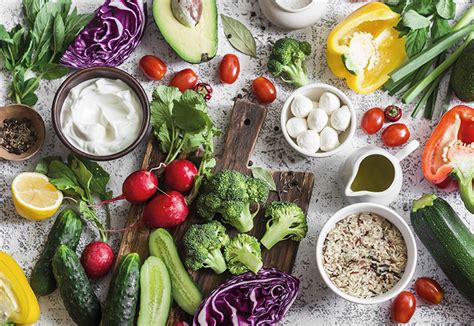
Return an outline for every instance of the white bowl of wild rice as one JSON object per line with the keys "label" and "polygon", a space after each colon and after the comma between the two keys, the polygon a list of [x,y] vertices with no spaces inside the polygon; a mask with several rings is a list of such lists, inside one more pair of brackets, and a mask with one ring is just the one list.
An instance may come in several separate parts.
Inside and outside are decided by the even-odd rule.
{"label": "white bowl of wild rice", "polygon": [[346,207],[340,210],[329,219],[323,227],[317,241],[316,255],[318,269],[324,281],[331,290],[343,298],[352,302],[364,304],[375,304],[389,300],[394,297],[407,287],[413,276],[415,270],[417,258],[417,251],[415,239],[409,227],[402,217],[389,208],[375,203],[358,203]]}

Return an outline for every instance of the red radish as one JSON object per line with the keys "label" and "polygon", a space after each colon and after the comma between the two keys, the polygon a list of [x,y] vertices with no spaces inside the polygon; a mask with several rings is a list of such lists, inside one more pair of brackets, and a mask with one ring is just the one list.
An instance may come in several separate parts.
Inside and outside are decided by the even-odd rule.
{"label": "red radish", "polygon": [[98,279],[106,275],[110,270],[112,266],[114,259],[114,254],[112,249],[107,243],[100,241],[94,241],[87,245],[83,252],[81,256],[81,263],[84,268],[86,273],[89,278],[94,279]]}
{"label": "red radish", "polygon": [[189,212],[187,204],[183,195],[176,191],[169,191],[169,192],[161,194],[152,199],[144,208],[143,220],[144,224],[151,228],[168,228],[176,226],[184,222]]}
{"label": "red radish", "polygon": [[198,174],[198,170],[196,166],[191,162],[187,160],[173,160],[166,168],[164,174],[164,178],[165,184],[170,190],[174,190],[183,193],[190,191],[194,184],[194,180]]}

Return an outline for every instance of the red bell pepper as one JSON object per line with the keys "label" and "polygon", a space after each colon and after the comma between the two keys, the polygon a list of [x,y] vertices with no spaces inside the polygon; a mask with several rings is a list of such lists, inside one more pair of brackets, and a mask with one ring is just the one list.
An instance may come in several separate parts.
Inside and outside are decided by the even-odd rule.
{"label": "red bell pepper", "polygon": [[474,214],[474,194],[473,189],[474,167],[474,108],[464,105],[460,105],[453,108],[443,115],[438,125],[433,132],[426,145],[422,158],[422,167],[425,178],[433,184],[438,185],[447,185],[453,180],[457,181],[461,197],[468,211]]}

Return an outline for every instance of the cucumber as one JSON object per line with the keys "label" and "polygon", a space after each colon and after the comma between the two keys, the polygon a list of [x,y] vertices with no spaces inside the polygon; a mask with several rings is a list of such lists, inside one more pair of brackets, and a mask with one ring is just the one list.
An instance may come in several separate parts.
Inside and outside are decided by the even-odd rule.
{"label": "cucumber", "polygon": [[411,214],[411,223],[417,235],[431,254],[439,266],[453,284],[464,297],[474,304],[474,236],[446,201],[431,194],[432,195],[425,195],[419,199],[414,201]]}
{"label": "cucumber", "polygon": [[160,326],[166,326],[172,301],[171,288],[171,282],[167,268],[161,259],[157,257],[150,256],[144,263],[140,271],[140,307],[137,325],[140,326],[147,326],[151,325]]}
{"label": "cucumber", "polygon": [[71,209],[64,209],[57,217],[51,229],[42,253],[41,254],[33,269],[30,279],[30,284],[34,292],[38,296],[44,296],[52,293],[56,288],[56,281],[53,274],[52,265],[52,259],[59,246],[63,244],[75,251],[80,239],[83,228],[82,222],[78,214]]}
{"label": "cucumber", "polygon": [[135,317],[139,293],[140,256],[136,253],[130,253],[123,257],[112,279],[107,296],[104,313],[103,324],[105,326],[112,326],[133,325]]}
{"label": "cucumber", "polygon": [[86,274],[75,252],[66,245],[60,245],[52,259],[53,272],[65,307],[73,321],[79,325],[99,325],[101,318],[101,305],[90,284]]}
{"label": "cucumber", "polygon": [[164,229],[156,229],[151,234],[149,240],[149,248],[151,255],[161,258],[165,264],[168,270],[171,279],[172,293],[173,298],[177,305],[184,311],[190,315],[194,315],[202,300],[202,295],[199,289],[186,270],[179,256],[175,242],[169,232]]}

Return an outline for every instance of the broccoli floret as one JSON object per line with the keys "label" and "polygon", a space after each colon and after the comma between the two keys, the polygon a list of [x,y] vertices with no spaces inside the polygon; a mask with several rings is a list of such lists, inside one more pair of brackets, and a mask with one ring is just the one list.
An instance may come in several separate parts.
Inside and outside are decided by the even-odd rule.
{"label": "broccoli floret", "polygon": [[[241,232],[248,232],[254,227],[253,220],[259,210],[259,204],[263,203],[267,200],[269,192],[268,185],[263,181],[248,177],[237,171],[225,170],[217,173],[206,181],[197,201],[197,211],[200,216],[208,220],[213,219],[215,215],[218,215],[222,221],[236,228]],[[257,210],[251,211],[252,204],[258,204]]]}
{"label": "broccoli floret", "polygon": [[305,41],[300,41],[290,38],[283,38],[276,41],[273,47],[267,66],[269,70],[274,76],[279,77],[286,83],[295,85],[299,87],[308,84],[309,80],[306,74],[306,68],[304,64],[305,57],[311,54],[311,45]]}
{"label": "broccoli floret", "polygon": [[247,234],[239,234],[231,240],[225,247],[224,253],[228,266],[228,268],[231,273],[236,275],[251,271],[256,274],[263,266],[260,244],[256,238]]}
{"label": "broccoli floret", "polygon": [[266,225],[266,231],[261,241],[261,242],[265,248],[270,249],[278,242],[286,239],[290,239],[295,241],[299,241],[307,235],[307,219],[302,209],[294,203],[288,202],[273,202],[267,206],[265,213],[265,217],[270,217],[270,219]]}
{"label": "broccoli floret", "polygon": [[218,274],[223,273],[227,268],[221,249],[224,246],[229,242],[229,238],[223,225],[217,221],[212,221],[208,223],[200,225],[197,224],[190,226],[184,236],[184,243],[186,254],[185,265],[190,269],[194,271],[203,268],[211,268]]}

